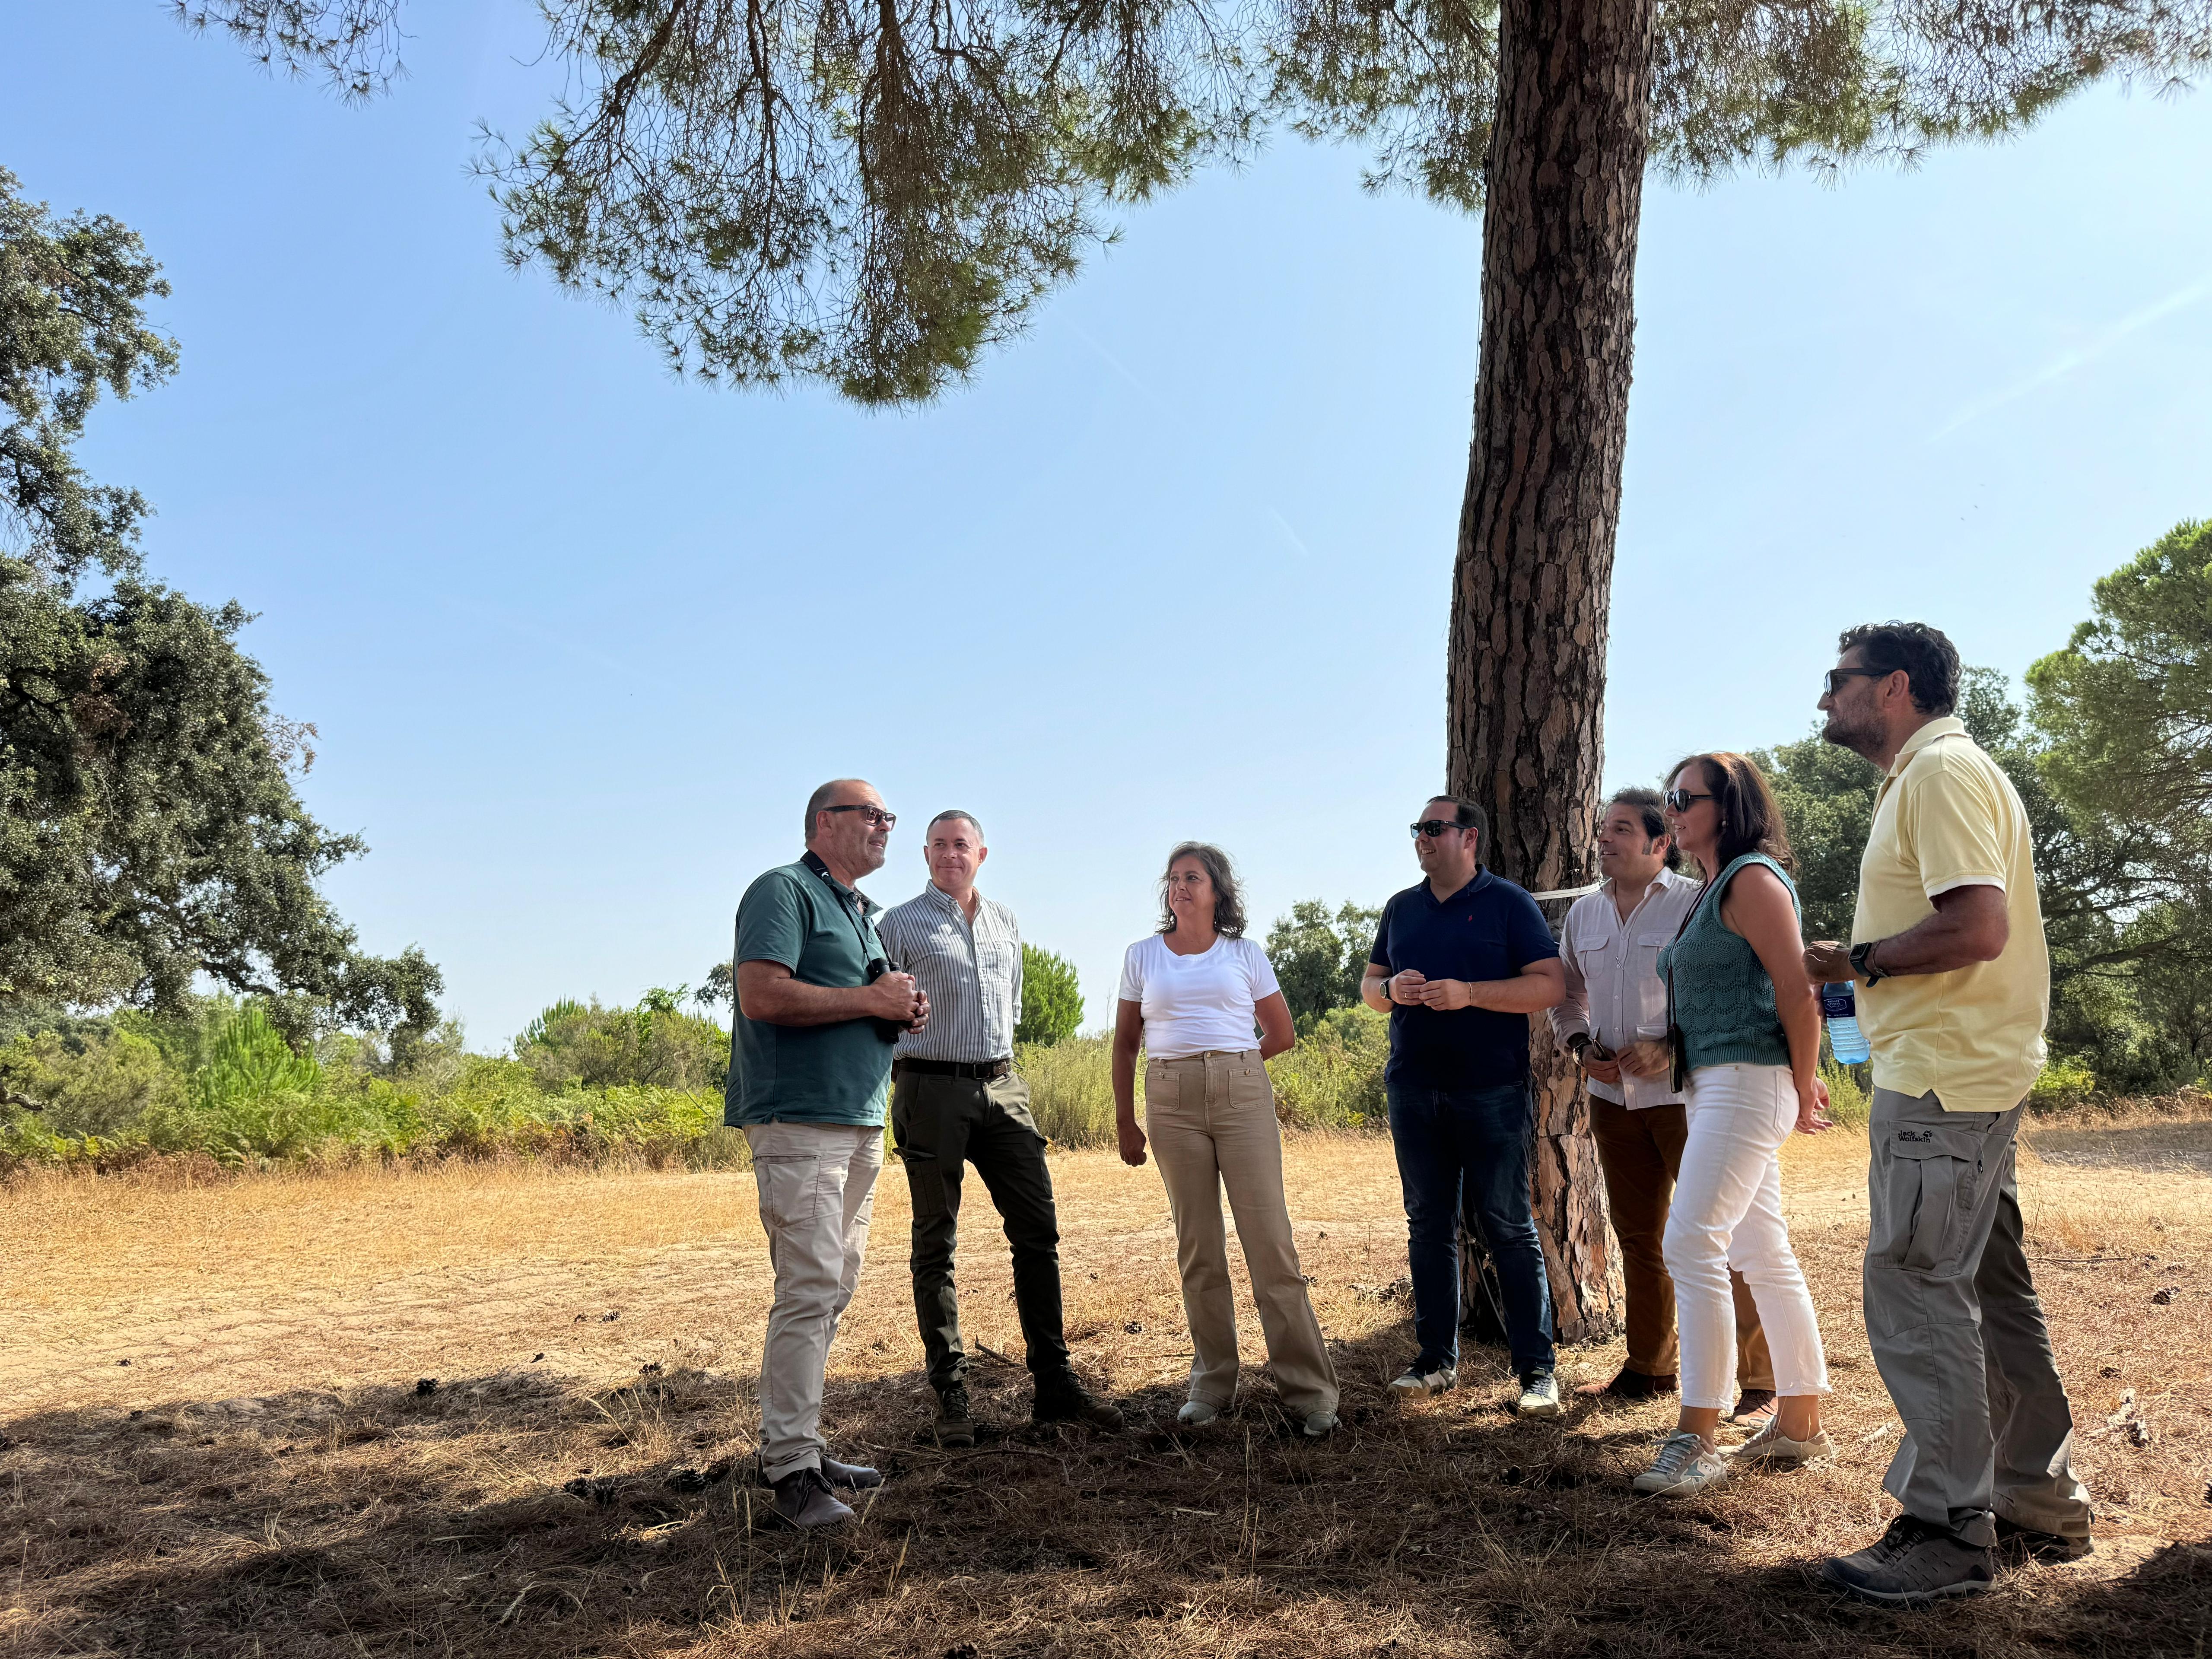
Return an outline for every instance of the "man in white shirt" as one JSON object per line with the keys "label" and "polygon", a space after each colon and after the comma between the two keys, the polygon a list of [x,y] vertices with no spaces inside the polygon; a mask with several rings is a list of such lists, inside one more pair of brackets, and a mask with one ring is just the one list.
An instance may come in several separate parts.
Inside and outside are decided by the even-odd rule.
{"label": "man in white shirt", "polygon": [[[1630,788],[1619,791],[1603,810],[1596,839],[1604,883],[1574,903],[1565,920],[1561,941],[1567,984],[1565,1000],[1548,1012],[1555,1038],[1571,1051],[1587,1076],[1591,1130],[1606,1180],[1611,1221],[1620,1244],[1628,1307],[1626,1362],[1612,1382],[1586,1390],[1632,1400],[1674,1394],[1677,1385],[1674,1294],[1662,1260],[1662,1243],[1687,1133],[1684,1098],[1668,1086],[1666,988],[1656,969],[1658,954],[1679,933],[1703,886],[1679,872],[1656,790]],[[1733,1419],[1754,1425],[1774,1410],[1772,1368],[1755,1306],[1741,1276],[1732,1274],[1737,1327],[1740,1398]]]}

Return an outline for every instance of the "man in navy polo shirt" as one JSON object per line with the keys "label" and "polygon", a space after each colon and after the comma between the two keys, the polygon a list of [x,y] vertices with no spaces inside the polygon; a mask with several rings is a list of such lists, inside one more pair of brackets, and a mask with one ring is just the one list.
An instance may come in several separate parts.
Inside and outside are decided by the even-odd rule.
{"label": "man in navy polo shirt", "polygon": [[1391,1055],[1385,1075],[1389,1118],[1409,1224],[1409,1259],[1419,1354],[1390,1389],[1402,1399],[1439,1394],[1455,1383],[1460,1297],[1459,1219],[1463,1190],[1498,1273],[1513,1364],[1521,1380],[1520,1415],[1553,1418],[1561,1409],[1554,1369],[1551,1295],[1530,1201],[1528,1158],[1531,1123],[1528,1017],[1564,1000],[1565,974],[1547,921],[1528,892],[1481,867],[1487,818],[1480,805],[1443,796],[1431,799],[1412,832],[1425,882],[1395,894],[1385,907],[1361,990],[1367,1006],[1391,1012]]}

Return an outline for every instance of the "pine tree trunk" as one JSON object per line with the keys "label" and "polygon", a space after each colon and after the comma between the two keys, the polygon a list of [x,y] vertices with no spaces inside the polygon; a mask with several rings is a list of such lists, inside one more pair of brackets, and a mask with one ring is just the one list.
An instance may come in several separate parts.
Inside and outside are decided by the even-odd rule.
{"label": "pine tree trunk", "polygon": [[[1499,91],[1487,164],[1479,374],[1468,481],[1459,533],[1449,664],[1449,773],[1451,789],[1485,803],[1494,827],[1487,865],[1534,890],[1578,885],[1595,878],[1593,822],[1601,781],[1607,617],[1632,360],[1632,287],[1644,166],[1653,21],[1651,0],[1505,0],[1501,11]],[[1622,1302],[1579,1074],[1559,1060],[1540,1018],[1531,1036],[1537,1103],[1532,1184],[1561,1341],[1602,1340],[1619,1327]],[[1495,1322],[1494,1285],[1479,1237],[1468,1229],[1465,1312],[1480,1335]]]}

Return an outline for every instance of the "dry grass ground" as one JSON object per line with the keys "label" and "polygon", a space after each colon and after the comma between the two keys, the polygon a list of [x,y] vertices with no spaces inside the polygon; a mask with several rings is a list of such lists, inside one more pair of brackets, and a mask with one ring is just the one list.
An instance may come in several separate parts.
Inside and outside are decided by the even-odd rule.
{"label": "dry grass ground", "polygon": [[[1027,1430],[1023,1375],[987,1358],[978,1369],[980,1412],[1003,1429],[963,1455],[929,1445],[904,1265],[907,1199],[894,1170],[880,1190],[873,1256],[834,1354],[828,1419],[836,1446],[893,1476],[841,1535],[804,1538],[757,1526],[761,1495],[744,1480],[768,1273],[748,1176],[452,1167],[184,1183],[45,1177],[0,1192],[0,1653],[31,1655],[973,1656],[2100,1653],[2203,1655],[2211,1627],[2212,1122],[2041,1131],[2022,1172],[2035,1259],[2083,1431],[2077,1459],[2101,1506],[2099,1553],[2072,1566],[2019,1565],[1983,1601],[1905,1617],[1840,1601],[1810,1577],[1821,1553],[1863,1543],[1887,1517],[1878,1481],[1897,1431],[1856,1316],[1864,1139],[1847,1131],[1792,1146],[1785,1185],[1835,1367],[1837,1466],[1748,1480],[1687,1504],[1636,1499],[1625,1487],[1667,1413],[1578,1401],[1564,1425],[1523,1425],[1506,1414],[1501,1357],[1471,1352],[1458,1394],[1401,1413],[1381,1386],[1411,1352],[1402,1299],[1403,1229],[1387,1141],[1306,1137],[1290,1149],[1291,1208],[1346,1388],[1347,1431],[1317,1447],[1291,1436],[1256,1371],[1239,1413],[1200,1434],[1171,1430],[1188,1358],[1158,1178],[1092,1152],[1058,1156],[1070,1330],[1080,1368],[1126,1401],[1137,1426],[1120,1438]],[[1003,1248],[987,1209],[968,1228],[963,1281],[969,1334],[1001,1355],[1019,1352]],[[1570,1352],[1571,1377],[1610,1376],[1619,1349]]]}

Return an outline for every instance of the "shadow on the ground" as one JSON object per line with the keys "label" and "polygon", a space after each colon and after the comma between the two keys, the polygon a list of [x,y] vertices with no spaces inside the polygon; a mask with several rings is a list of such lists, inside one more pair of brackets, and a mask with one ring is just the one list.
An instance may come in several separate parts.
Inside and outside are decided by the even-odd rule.
{"label": "shadow on the ground", "polygon": [[1782,1485],[1675,1505],[1637,1499],[1624,1484],[1650,1445],[1645,1419],[1597,1400],[1575,1399],[1565,1427],[1513,1419],[1502,1356],[1470,1352],[1460,1395],[1405,1413],[1380,1386],[1407,1350],[1403,1326],[1338,1348],[1347,1427],[1326,1442],[1307,1442],[1257,1379],[1236,1413],[1194,1434],[1174,1431],[1179,1389],[1157,1386],[1125,1401],[1133,1426],[1118,1437],[1026,1425],[1027,1377],[991,1361],[971,1376],[987,1437],[974,1452],[946,1453],[931,1442],[917,1374],[832,1387],[828,1419],[841,1453],[878,1462],[891,1479],[860,1500],[860,1523],[823,1536],[772,1528],[742,1440],[726,1437],[750,1381],[678,1367],[598,1392],[534,1373],[146,1409],[42,1413],[0,1425],[0,1488],[12,1494],[0,1547],[0,1648],[15,1654],[337,1656],[700,1652],[917,1656],[1263,1650],[1272,1656],[1473,1651],[1558,1656],[2051,1651],[2197,1655],[2212,1620],[2212,1556],[2197,1546],[2170,1546],[2115,1577],[2033,1568],[1984,1601],[1917,1616],[1856,1606],[1822,1589],[1790,1536],[1794,1496]]}

